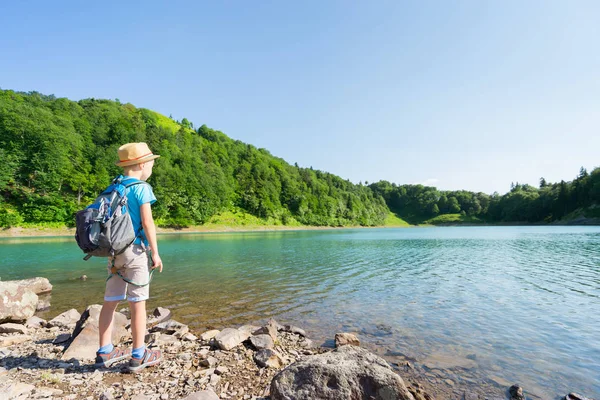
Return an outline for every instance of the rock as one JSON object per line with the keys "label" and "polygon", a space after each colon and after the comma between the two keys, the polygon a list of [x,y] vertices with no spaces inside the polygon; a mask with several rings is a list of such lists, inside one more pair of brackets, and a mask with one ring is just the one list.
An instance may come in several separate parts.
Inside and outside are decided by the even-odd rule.
{"label": "rock", "polygon": [[137,394],[132,397],[131,396],[131,400],[149,400],[153,399],[149,396],[139,393],[141,394]]}
{"label": "rock", "polygon": [[407,389],[402,379],[389,366],[386,361],[362,348],[354,346],[342,346],[331,352],[323,354],[311,356],[302,361],[296,362],[277,374],[271,382],[270,390],[271,400],[279,400],[295,398],[302,398],[318,400],[337,399],[414,400],[413,396]]}
{"label": "rock", "polygon": [[254,361],[261,367],[281,368],[283,361],[280,355],[275,351],[271,349],[264,349],[260,350],[254,354]]}
{"label": "rock", "polygon": [[231,328],[226,328],[217,335],[215,336],[215,340],[218,346],[223,350],[230,350],[239,345],[250,337],[250,333],[245,331],[240,330]]}
{"label": "rock", "polygon": [[28,333],[28,331],[27,327],[21,324],[9,323],[5,323],[0,325],[0,333],[15,333],[24,334]]}
{"label": "rock", "polygon": [[215,369],[215,374],[220,375],[221,375],[225,374],[229,372],[229,368],[228,368],[225,366],[220,366]]}
{"label": "rock", "polygon": [[100,397],[100,400],[114,400],[114,397],[113,392],[114,394],[114,389],[110,388],[104,392]]}
{"label": "rock", "polygon": [[40,318],[36,316],[31,316],[33,317],[28,318],[26,322],[25,321],[25,326],[32,329],[37,329],[46,326],[47,322],[43,319]]}
{"label": "rock", "polygon": [[170,345],[174,345],[179,343],[181,341],[175,337],[171,335],[161,335],[154,340],[154,344],[158,346]]}
{"label": "rock", "polygon": [[[78,360],[91,360],[95,359],[97,348],[98,350],[98,320],[101,309],[101,305],[93,305],[88,307],[81,316],[72,334],[73,340],[61,358],[67,360],[74,358]],[[128,319],[121,313],[115,312],[113,318],[112,339],[115,344],[120,343],[121,339],[129,335],[125,327]]]}
{"label": "rock", "polygon": [[181,339],[189,332],[189,327],[186,325],[184,325],[181,329],[177,330],[173,335],[178,338]]}
{"label": "rock", "polygon": [[49,293],[52,291],[52,286],[48,279],[41,277],[32,278],[21,280],[6,281],[11,283],[16,284],[32,291],[37,295]]}
{"label": "rock", "polygon": [[284,330],[284,326],[278,323],[274,318],[270,318],[267,323],[267,325],[273,325],[278,331],[282,331]]}
{"label": "rock", "polygon": [[220,379],[221,379],[219,375],[214,374],[210,376],[210,381],[209,381],[211,385],[215,386],[219,383]]}
{"label": "rock", "polygon": [[34,385],[18,382],[7,381],[7,382],[0,383],[0,393],[4,396],[0,398],[5,399],[22,399],[31,398],[30,394],[34,391],[35,387]]}
{"label": "rock", "polygon": [[202,390],[204,391],[199,391],[191,394],[181,400],[219,400],[219,398],[214,391],[210,390]]}
{"label": "rock", "polygon": [[59,344],[67,342],[71,337],[71,334],[67,333],[62,333],[64,334],[60,334],[54,339],[53,344]]}
{"label": "rock", "polygon": [[25,321],[35,313],[38,297],[33,290],[19,284],[10,282],[4,282],[0,281],[0,323],[5,322],[20,322]]}
{"label": "rock", "polygon": [[420,383],[416,383],[412,385],[407,387],[408,391],[412,394],[415,400],[433,400],[433,399],[430,395],[425,392],[423,387]]}
{"label": "rock", "polygon": [[12,336],[0,337],[0,347],[6,347],[10,346],[27,342],[32,340],[32,337],[28,335],[14,335],[16,336]]}
{"label": "rock", "polygon": [[514,384],[516,385],[511,386],[508,391],[509,391],[510,399],[513,400],[525,400],[525,396],[523,394],[523,390],[518,384]]}
{"label": "rock", "polygon": [[247,332],[249,338],[253,333],[254,332],[261,328],[260,327],[252,325],[244,325],[240,327],[237,329],[246,334]]}
{"label": "rock", "polygon": [[301,336],[306,337],[306,332],[302,329],[295,326],[289,325],[285,325],[283,330],[287,332],[288,332],[300,335]]}
{"label": "rock", "polygon": [[182,340],[187,341],[192,341],[190,342],[197,341],[198,338],[194,335],[188,332],[181,336]]}
{"label": "rock", "polygon": [[210,331],[205,332],[200,335],[200,339],[203,341],[208,341],[211,339],[212,339],[217,336],[220,332],[219,330],[208,330]]}
{"label": "rock", "polygon": [[151,317],[147,320],[147,325],[151,327],[160,323],[167,321],[171,318],[172,314],[171,311],[165,308],[161,307],[157,307],[153,312]]}
{"label": "rock", "polygon": [[34,398],[52,398],[56,396],[61,396],[63,393],[63,391],[59,389],[52,388],[46,387],[39,387],[35,389],[34,394]]}
{"label": "rock", "polygon": [[593,400],[575,393],[570,393],[563,398],[565,400]]}
{"label": "rock", "polygon": [[209,353],[211,351],[207,348],[203,348],[199,350],[199,355],[204,356],[202,357],[206,357]]}
{"label": "rock", "polygon": [[69,329],[74,327],[81,318],[81,314],[75,309],[72,309],[62,313],[48,322],[48,326],[51,327],[67,328]]}
{"label": "rock", "polygon": [[214,357],[210,356],[205,359],[200,361],[199,364],[200,365],[206,368],[214,368],[218,363],[218,359],[217,359]]}
{"label": "rock", "polygon": [[170,320],[163,322],[156,325],[150,329],[150,332],[158,332],[168,334],[172,334],[176,332],[181,332],[186,333],[189,331],[189,327],[186,325],[181,323],[174,320]]}
{"label": "rock", "polygon": [[360,342],[358,338],[358,337],[353,334],[349,333],[339,333],[335,334],[335,346],[338,347],[345,345],[347,345],[360,346]]}
{"label": "rock", "polygon": [[268,323],[264,326],[253,332],[253,336],[254,335],[268,334],[274,342],[275,341],[277,340],[278,326],[279,326],[275,320],[271,319],[270,319]]}
{"label": "rock", "polygon": [[267,349],[273,349],[274,347],[274,342],[270,335],[266,334],[261,334],[254,336],[250,337],[250,341],[253,346],[258,350]]}

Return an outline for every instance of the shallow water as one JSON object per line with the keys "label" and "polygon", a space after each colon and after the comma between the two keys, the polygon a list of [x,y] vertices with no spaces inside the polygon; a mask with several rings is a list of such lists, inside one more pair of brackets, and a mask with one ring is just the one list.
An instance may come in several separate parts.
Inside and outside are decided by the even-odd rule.
{"label": "shallow water", "polygon": [[[270,317],[304,327],[311,337],[322,342],[332,338],[336,331],[354,331],[367,345],[376,346],[390,354],[400,354],[417,364],[454,373],[468,367],[480,382],[491,376],[498,381],[518,382],[535,397],[549,400],[572,391],[600,398],[600,227],[457,227],[452,228],[368,229],[324,231],[295,231],[258,233],[161,235],[159,241],[165,269],[152,283],[149,308],[160,305],[174,310],[177,319],[199,330],[262,321]],[[86,305],[102,302],[106,265],[102,259],[82,261],[82,254],[71,238],[46,238],[8,239],[0,239],[0,277],[5,280],[44,276],[54,285],[51,310],[44,317],[49,317],[74,307],[81,311]],[[78,279],[83,273],[90,278],[84,282]]]}

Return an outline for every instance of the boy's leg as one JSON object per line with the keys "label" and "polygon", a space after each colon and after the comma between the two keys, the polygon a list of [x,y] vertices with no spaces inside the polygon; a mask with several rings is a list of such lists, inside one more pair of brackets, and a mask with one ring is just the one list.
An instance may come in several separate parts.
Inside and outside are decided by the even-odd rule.
{"label": "boy's leg", "polygon": [[146,300],[142,301],[136,301],[138,302],[129,301],[129,305],[131,316],[131,326],[133,342],[133,349],[137,349],[144,346],[144,342],[146,330]]}
{"label": "boy's leg", "polygon": [[99,343],[100,347],[96,354],[95,367],[108,367],[115,363],[124,359],[130,357],[130,352],[122,350],[112,345],[112,330],[114,313],[119,301],[105,301],[102,307],[99,318]]}
{"label": "boy's leg", "polygon": [[[96,367],[108,367],[114,363],[129,357],[130,353],[113,346],[112,339],[113,321],[114,313],[120,301],[125,300],[127,284],[119,278],[112,277],[107,280],[103,305],[100,314],[98,323],[99,337],[99,348],[96,354]],[[113,264],[111,259],[109,259],[108,268],[108,272],[110,276],[110,268]],[[121,264],[121,260],[117,258],[115,261],[115,265]]]}
{"label": "boy's leg", "polygon": [[99,321],[99,347],[101,348],[112,343],[112,334],[113,316],[119,301],[104,301],[100,314]]}
{"label": "boy's leg", "polygon": [[160,350],[155,350],[147,349],[144,342],[146,329],[146,303],[144,299],[143,301],[131,301],[129,302],[131,314],[131,324],[133,340],[133,345],[132,358],[130,359],[128,368],[130,372],[137,372],[149,366],[155,365],[161,362],[162,358],[162,354]]}

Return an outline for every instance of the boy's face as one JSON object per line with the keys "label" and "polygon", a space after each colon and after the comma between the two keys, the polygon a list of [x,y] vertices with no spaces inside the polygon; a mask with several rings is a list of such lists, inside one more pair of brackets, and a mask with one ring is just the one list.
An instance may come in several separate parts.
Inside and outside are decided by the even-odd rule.
{"label": "boy's face", "polygon": [[145,181],[151,176],[154,163],[154,159],[150,161],[142,164],[141,163],[142,175],[140,179],[141,180]]}

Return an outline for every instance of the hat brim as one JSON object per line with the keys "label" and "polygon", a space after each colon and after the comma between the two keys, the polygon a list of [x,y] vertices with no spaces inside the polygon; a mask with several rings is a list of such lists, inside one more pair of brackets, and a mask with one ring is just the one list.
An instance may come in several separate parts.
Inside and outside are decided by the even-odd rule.
{"label": "hat brim", "polygon": [[121,166],[119,167],[134,165],[150,161],[156,159],[160,157],[160,155],[154,155],[154,154],[143,158],[135,160],[121,161],[115,163],[116,166]]}

